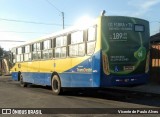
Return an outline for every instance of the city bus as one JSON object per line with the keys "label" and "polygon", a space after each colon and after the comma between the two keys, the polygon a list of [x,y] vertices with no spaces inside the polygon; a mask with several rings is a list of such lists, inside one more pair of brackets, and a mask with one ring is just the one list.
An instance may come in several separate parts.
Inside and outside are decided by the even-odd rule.
{"label": "city bus", "polygon": [[150,54],[149,49],[149,22],[145,20],[137,18],[132,17],[120,16],[99,16],[92,25],[87,25],[83,28],[78,26],[73,28],[65,29],[61,31],[51,34],[39,39],[33,41],[27,42],[19,46],[12,48],[11,52],[12,54],[12,67],[11,71],[13,79],[19,81],[21,86],[25,87],[29,84],[34,84],[39,85],[48,86],[52,87],[53,94],[57,95],[63,92],[63,88],[104,88],[116,86],[125,86],[138,85],[146,83],[149,77],[149,58]]}

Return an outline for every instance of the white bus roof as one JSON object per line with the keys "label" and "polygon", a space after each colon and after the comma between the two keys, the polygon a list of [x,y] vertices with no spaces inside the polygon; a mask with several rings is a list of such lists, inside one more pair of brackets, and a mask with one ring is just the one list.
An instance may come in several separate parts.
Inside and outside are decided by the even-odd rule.
{"label": "white bus roof", "polygon": [[22,47],[20,46],[22,46],[36,42],[37,42],[49,39],[57,36],[64,35],[77,30],[83,30],[95,25],[96,25],[95,22],[87,26],[81,27],[83,26],[73,26],[69,28],[67,28],[63,30],[55,32],[45,36],[43,36],[39,38],[24,42],[23,44],[19,45],[18,45],[12,48]]}

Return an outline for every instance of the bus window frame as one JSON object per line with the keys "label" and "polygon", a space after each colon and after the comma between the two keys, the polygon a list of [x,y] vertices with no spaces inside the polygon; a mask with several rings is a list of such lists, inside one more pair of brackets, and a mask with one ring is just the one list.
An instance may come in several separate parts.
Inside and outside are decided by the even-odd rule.
{"label": "bus window frame", "polygon": [[12,63],[16,64],[14,63],[18,62],[16,60],[17,51],[17,48],[12,48],[11,53],[11,59]]}
{"label": "bus window frame", "polygon": [[[67,46],[61,46],[62,47],[55,47],[54,50],[54,59],[62,59],[67,58]],[[61,57],[61,52],[63,47],[64,48],[65,47],[66,49],[66,56],[65,57]],[[56,57],[55,49],[58,49],[56,48],[60,48],[60,57]]]}
{"label": "bus window frame", "polygon": [[[38,41],[31,44],[32,49],[30,50],[32,50],[31,52],[32,56],[31,54],[32,61],[37,61],[42,60],[42,41]],[[39,51],[40,52],[41,58],[39,60],[36,56],[36,59],[33,59],[33,51],[34,53],[35,51],[37,56]],[[40,43],[40,48],[37,52],[37,44]],[[36,51],[33,50],[33,45],[36,44]]]}
{"label": "bus window frame", "polygon": [[[67,42],[68,38],[67,40],[67,34],[62,34],[64,35],[60,35],[56,37],[55,38],[55,48],[58,47],[67,46]],[[56,42],[58,37],[59,39],[60,37],[66,37],[66,45],[63,45],[57,46],[57,42]],[[63,38],[63,39],[64,39],[65,38]]]}
{"label": "bus window frame", "polygon": [[[80,57],[84,57],[86,54],[86,47],[85,34],[84,30],[74,30],[76,31],[72,31],[70,34],[70,44],[68,44],[68,57],[73,58]],[[78,50],[78,55],[72,56],[70,54],[70,47],[76,45],[79,47],[79,46],[80,44],[84,44],[84,54],[83,55],[79,55],[79,48],[78,48],[77,52]],[[72,33],[77,33],[78,32],[82,32],[83,33],[82,37],[83,39],[82,40],[84,41],[76,43],[72,43]]]}
{"label": "bus window frame", "polygon": [[[82,30],[78,30],[71,32],[70,44],[74,44],[83,43],[84,41],[84,31]],[[82,31],[82,42],[78,42],[78,40],[76,43],[72,43],[72,34],[77,33],[81,33]],[[75,39],[73,40],[77,40],[79,39]],[[79,35],[78,34],[78,36],[79,36]],[[75,37],[74,36],[74,38],[75,38]]]}
{"label": "bus window frame", "polygon": [[[19,46],[21,47],[17,47],[16,50],[16,62],[14,63],[20,63],[24,62],[24,46]],[[22,53],[18,54],[18,49],[21,48],[21,52]],[[17,61],[17,56],[20,56],[20,61]],[[23,59],[22,61],[21,59],[21,55]]]}
{"label": "bus window frame", "polygon": [[[79,46],[80,44],[84,44],[84,48],[85,48],[85,42],[80,42],[82,43],[77,43],[68,45],[69,49],[69,57],[71,58],[80,57],[84,57],[85,55],[85,50],[87,49],[84,49],[84,53],[83,55],[79,55]],[[78,46],[78,55],[72,56],[70,54],[70,47],[73,46],[76,45]]]}
{"label": "bus window frame", "polygon": [[[26,44],[28,45],[24,45],[24,62],[27,62],[32,61],[32,57],[31,44]],[[25,47],[28,46],[29,46],[29,52],[26,53]],[[28,60],[25,60],[25,55],[28,54]],[[31,54],[31,59],[29,61],[29,54]]]}
{"label": "bus window frame", "polygon": [[[68,45],[68,34],[64,34],[56,36],[53,40],[53,59],[57,60],[58,59],[64,59],[68,57],[67,55],[68,49],[67,51]],[[56,39],[60,37],[66,37],[66,45],[58,46],[56,44]],[[65,57],[61,57],[61,51],[63,47],[66,47],[66,56]],[[56,53],[55,52],[57,48],[60,48],[60,57],[56,57]]]}
{"label": "bus window frame", "polygon": [[[87,30],[87,34],[86,47],[86,55],[88,56],[92,56],[94,53],[96,48],[97,38],[97,25],[96,25],[89,27]],[[89,28],[95,28],[95,40],[89,40],[88,42],[88,34]],[[88,54],[88,51],[87,44],[92,42],[95,42],[95,45],[94,50],[92,54]]]}
{"label": "bus window frame", "polygon": [[[46,60],[52,60],[54,57],[53,51],[54,53],[53,48],[54,50],[53,45],[53,38],[49,38],[44,40],[40,43],[42,43],[41,52],[41,60],[45,61]],[[50,41],[49,47],[50,46],[48,49],[44,49],[44,42],[46,41]],[[43,58],[43,53],[44,51],[48,51],[48,58]],[[52,57],[50,59],[49,54],[50,54],[49,51],[52,50]]]}

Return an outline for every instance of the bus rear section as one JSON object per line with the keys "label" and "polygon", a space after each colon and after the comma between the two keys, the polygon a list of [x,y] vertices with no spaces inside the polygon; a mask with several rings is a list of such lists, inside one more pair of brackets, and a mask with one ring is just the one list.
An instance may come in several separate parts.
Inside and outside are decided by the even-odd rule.
{"label": "bus rear section", "polygon": [[107,17],[102,17],[101,23],[102,27],[102,33],[101,31],[102,40],[101,45],[102,43],[102,53],[101,55],[102,63],[101,82],[101,87],[116,86],[125,86],[143,84],[147,82],[149,77],[148,71],[149,71],[149,40],[149,23],[148,21],[136,18],[119,16],[105,16]]}

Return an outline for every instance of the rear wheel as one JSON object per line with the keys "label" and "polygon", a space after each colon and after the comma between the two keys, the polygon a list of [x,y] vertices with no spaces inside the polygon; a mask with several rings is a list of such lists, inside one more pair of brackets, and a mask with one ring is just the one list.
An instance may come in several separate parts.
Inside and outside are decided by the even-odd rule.
{"label": "rear wheel", "polygon": [[52,90],[54,95],[60,95],[58,94],[62,93],[61,84],[60,80],[58,76],[59,75],[53,75],[52,80]]}
{"label": "rear wheel", "polygon": [[23,77],[21,73],[20,76],[20,86],[23,87],[27,87],[27,82],[26,84],[23,80]]}

